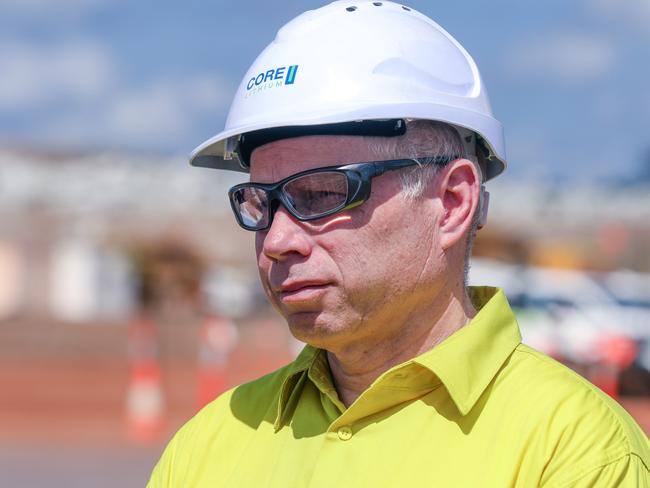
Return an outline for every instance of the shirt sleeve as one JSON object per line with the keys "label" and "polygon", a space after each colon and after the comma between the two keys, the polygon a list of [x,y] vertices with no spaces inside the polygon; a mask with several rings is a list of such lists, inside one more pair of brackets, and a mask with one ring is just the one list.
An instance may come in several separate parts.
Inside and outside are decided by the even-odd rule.
{"label": "shirt sleeve", "polygon": [[574,481],[562,486],[568,488],[650,488],[650,470],[643,460],[633,453],[631,453],[607,464],[595,468]]}

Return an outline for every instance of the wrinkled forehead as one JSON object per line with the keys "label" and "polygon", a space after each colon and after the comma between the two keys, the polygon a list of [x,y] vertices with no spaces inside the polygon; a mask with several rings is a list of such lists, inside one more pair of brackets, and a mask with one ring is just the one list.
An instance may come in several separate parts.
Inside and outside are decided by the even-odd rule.
{"label": "wrinkled forehead", "polygon": [[377,159],[377,145],[387,144],[386,138],[367,136],[311,135],[279,140],[266,144],[255,149],[251,156],[250,181],[269,183],[277,181],[293,174],[310,169],[343,164],[372,161]]}

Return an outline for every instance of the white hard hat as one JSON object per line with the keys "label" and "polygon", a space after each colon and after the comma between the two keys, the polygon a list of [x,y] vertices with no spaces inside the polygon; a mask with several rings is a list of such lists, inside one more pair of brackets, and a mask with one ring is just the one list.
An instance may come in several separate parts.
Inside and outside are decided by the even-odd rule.
{"label": "white hard hat", "polygon": [[[224,130],[195,149],[190,157],[192,165],[247,172],[251,149],[272,140],[307,134],[399,135],[405,132],[403,119],[422,119],[442,121],[474,132],[485,164],[486,180],[495,177],[505,169],[506,159],[502,125],[493,117],[487,94],[476,65],[464,48],[440,26],[424,15],[408,7],[392,2],[341,0],[298,16],[280,29],[275,38],[257,58],[244,76],[232,103]],[[253,140],[253,146],[241,147]]]}

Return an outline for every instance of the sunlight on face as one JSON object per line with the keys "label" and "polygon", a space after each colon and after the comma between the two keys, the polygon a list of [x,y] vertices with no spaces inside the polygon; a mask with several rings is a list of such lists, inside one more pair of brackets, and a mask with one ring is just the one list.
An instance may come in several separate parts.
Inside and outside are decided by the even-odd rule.
{"label": "sunlight on face", "polygon": [[[386,174],[372,180],[371,196],[365,203],[344,212],[310,222],[301,222],[279,208],[270,229],[256,233],[256,247],[260,277],[269,300],[285,318],[295,337],[318,347],[334,350],[359,341],[375,340],[400,334],[399,325],[422,302],[429,302],[439,287],[431,283],[439,274],[439,260],[432,226],[436,219],[437,211],[428,199],[405,200],[398,174]],[[373,160],[374,155],[362,138],[350,136],[311,136],[278,141],[262,147],[254,153],[250,177],[255,181],[274,182],[298,172],[320,167]]]}

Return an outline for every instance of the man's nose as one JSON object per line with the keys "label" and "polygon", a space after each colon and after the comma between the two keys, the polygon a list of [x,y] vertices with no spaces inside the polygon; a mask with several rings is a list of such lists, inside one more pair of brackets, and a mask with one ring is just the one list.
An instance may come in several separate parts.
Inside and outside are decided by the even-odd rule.
{"label": "man's nose", "polygon": [[285,259],[294,252],[303,256],[308,256],[311,252],[312,246],[310,237],[304,228],[304,224],[296,219],[281,205],[275,212],[271,225],[267,231],[260,236],[263,240],[262,245],[262,252],[270,259],[276,261],[281,261]]}

